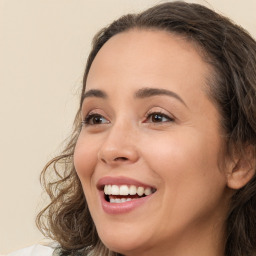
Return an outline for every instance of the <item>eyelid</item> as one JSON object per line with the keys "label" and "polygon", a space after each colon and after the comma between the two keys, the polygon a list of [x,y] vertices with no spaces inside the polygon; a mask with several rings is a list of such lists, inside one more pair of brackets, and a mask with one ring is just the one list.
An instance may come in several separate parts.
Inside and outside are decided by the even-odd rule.
{"label": "eyelid", "polygon": [[[151,124],[156,125],[161,125],[169,123],[174,122],[174,119],[165,114],[164,114],[160,112],[153,112],[155,113],[150,113],[143,122],[143,123],[147,123],[153,125]],[[156,117],[161,118],[157,120],[154,120],[152,119]]]}
{"label": "eyelid", "polygon": [[154,114],[158,114],[163,116],[169,119],[171,120],[169,121],[173,121],[177,118],[173,117],[175,116],[171,114],[165,110],[164,110],[161,108],[154,108],[150,110],[145,114],[144,118],[147,118]]}
{"label": "eyelid", "polygon": [[[82,123],[81,121],[82,126],[88,126],[101,125],[110,123],[109,119],[110,118],[106,117],[105,113],[101,113],[104,111],[98,110],[92,110],[88,112],[85,116],[86,117],[82,117]],[[89,123],[92,118],[94,118],[95,117],[99,117],[105,119],[107,122],[96,124],[91,124]]]}
{"label": "eyelid", "polygon": [[103,117],[107,116],[105,112],[106,111],[104,111],[100,108],[92,106],[86,108],[82,108],[81,113],[81,117],[83,121],[87,116],[94,114],[97,115],[102,115]]}
{"label": "eyelid", "polygon": [[89,97],[84,100],[82,105],[81,108],[81,115],[82,119],[90,113],[101,114],[99,115],[107,116],[105,111],[103,111],[110,108],[100,100],[102,99],[95,98],[97,99],[93,98],[95,97],[91,98]]}

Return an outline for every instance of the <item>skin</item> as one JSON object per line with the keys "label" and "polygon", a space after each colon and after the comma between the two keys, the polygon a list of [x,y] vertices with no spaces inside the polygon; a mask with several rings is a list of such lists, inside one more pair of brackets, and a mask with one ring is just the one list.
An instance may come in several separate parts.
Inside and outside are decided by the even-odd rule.
{"label": "skin", "polygon": [[[145,30],[132,30],[114,36],[102,47],[92,64],[87,80],[86,91],[93,89],[105,91],[106,98],[90,96],[84,99],[82,110],[82,119],[92,113],[102,116],[98,124],[93,118],[83,127],[77,142],[74,157],[75,166],[83,187],[90,211],[100,237],[104,244],[112,250],[126,255],[141,256],[147,255],[198,256],[219,256],[224,255],[225,218],[227,213],[228,195],[226,171],[220,169],[219,163],[224,160],[221,151],[223,144],[219,123],[220,116],[215,106],[206,94],[207,79],[212,73],[211,67],[205,63],[193,44],[177,36],[163,31]],[[105,213],[102,209],[96,184],[104,176],[118,177],[119,176],[132,178],[155,187],[157,190],[148,202],[128,213],[113,215]],[[134,97],[135,93],[144,88],[154,88],[172,91],[181,98],[168,95],[157,95],[149,97]],[[156,120],[149,115],[159,111],[162,116]]]}

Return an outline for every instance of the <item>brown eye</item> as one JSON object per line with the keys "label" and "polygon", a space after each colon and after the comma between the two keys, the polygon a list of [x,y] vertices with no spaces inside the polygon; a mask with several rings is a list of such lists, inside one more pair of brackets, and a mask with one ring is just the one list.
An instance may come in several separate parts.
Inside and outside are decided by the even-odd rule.
{"label": "brown eye", "polygon": [[162,113],[152,113],[148,115],[146,121],[147,122],[157,123],[168,122],[174,121],[173,119],[166,115]]}
{"label": "brown eye", "polygon": [[84,124],[82,125],[97,125],[109,123],[109,121],[101,115],[97,114],[89,114],[82,123]]}

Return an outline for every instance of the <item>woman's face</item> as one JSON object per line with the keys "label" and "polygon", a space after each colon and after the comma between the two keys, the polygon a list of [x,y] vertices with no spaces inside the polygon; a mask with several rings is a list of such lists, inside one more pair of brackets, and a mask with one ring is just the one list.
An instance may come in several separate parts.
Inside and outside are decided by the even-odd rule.
{"label": "woman's face", "polygon": [[84,124],[77,142],[74,158],[75,166],[83,187],[90,211],[100,237],[104,244],[112,250],[128,255],[164,255],[165,251],[177,253],[182,249],[192,251],[214,241],[221,231],[226,213],[226,180],[225,173],[219,169],[219,164],[222,159],[221,149],[223,145],[219,125],[220,116],[215,106],[206,95],[207,82],[212,70],[202,59],[192,44],[179,37],[162,31],[132,30],[114,36],[101,49],[93,62],[88,76],[82,109]]}

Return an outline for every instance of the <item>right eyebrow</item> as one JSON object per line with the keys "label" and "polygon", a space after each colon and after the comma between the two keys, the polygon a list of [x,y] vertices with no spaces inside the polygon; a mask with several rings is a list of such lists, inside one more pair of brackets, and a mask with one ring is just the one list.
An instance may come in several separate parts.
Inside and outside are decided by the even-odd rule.
{"label": "right eyebrow", "polygon": [[174,98],[178,100],[185,106],[188,108],[188,107],[182,98],[176,93],[172,91],[166,89],[156,88],[151,88],[145,87],[147,88],[142,88],[138,90],[135,94],[135,98],[139,98],[141,99],[154,96],[162,95],[166,95]]}
{"label": "right eyebrow", "polygon": [[104,91],[96,89],[92,89],[88,91],[84,93],[84,94],[82,98],[82,102],[83,102],[85,98],[95,97],[105,99],[107,98],[107,95]]}

